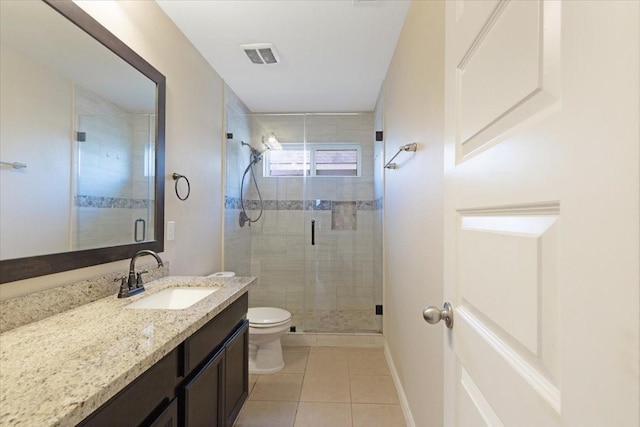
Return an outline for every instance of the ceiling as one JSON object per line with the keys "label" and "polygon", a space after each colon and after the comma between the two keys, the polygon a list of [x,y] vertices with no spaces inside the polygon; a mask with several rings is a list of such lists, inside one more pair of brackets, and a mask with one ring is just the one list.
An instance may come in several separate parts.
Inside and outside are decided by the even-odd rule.
{"label": "ceiling", "polygon": [[[198,0],[156,0],[160,6],[248,107],[253,112],[356,112],[373,110],[410,4],[408,0]],[[253,65],[239,45],[250,43],[273,43],[280,58],[280,63],[268,65]]]}

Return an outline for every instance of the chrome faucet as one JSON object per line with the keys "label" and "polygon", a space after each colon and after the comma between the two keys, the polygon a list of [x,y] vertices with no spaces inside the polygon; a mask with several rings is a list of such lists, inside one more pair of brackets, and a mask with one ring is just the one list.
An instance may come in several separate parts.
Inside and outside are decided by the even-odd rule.
{"label": "chrome faucet", "polygon": [[135,263],[138,258],[145,255],[152,255],[156,260],[159,267],[163,266],[163,262],[159,255],[153,251],[149,250],[140,250],[132,258],[130,262],[130,266],[127,280],[122,276],[120,290],[118,294],[118,298],[125,298],[139,293],[144,291],[143,281],[141,275],[148,272],[147,271],[135,272]]}

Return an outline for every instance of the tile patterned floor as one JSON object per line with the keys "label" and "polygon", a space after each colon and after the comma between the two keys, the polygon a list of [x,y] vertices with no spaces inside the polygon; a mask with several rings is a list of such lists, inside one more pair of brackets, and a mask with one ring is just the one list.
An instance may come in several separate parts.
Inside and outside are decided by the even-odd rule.
{"label": "tile patterned floor", "polygon": [[281,373],[267,375],[250,375],[250,394],[234,426],[236,427],[407,427],[400,408],[396,391],[382,349],[330,347],[283,347],[286,367]]}

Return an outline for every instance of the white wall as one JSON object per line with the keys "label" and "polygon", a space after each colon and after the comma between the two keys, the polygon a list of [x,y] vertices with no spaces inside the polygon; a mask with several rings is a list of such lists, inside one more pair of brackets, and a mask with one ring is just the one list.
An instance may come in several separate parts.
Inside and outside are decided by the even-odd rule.
{"label": "white wall", "polygon": [[417,141],[419,149],[416,153],[402,152],[397,158],[398,170],[386,170],[384,207],[385,221],[385,288],[384,331],[385,347],[397,374],[405,411],[412,426],[442,426],[443,346],[443,324],[433,326],[425,323],[421,314],[424,305],[443,305],[442,277],[443,247],[443,179],[444,49],[444,2],[428,1],[413,1],[384,83],[384,121],[387,159],[394,155],[401,145]]}
{"label": "white wall", "polygon": [[[86,1],[78,4],[167,77],[166,134],[165,220],[176,220],[176,241],[165,243],[164,259],[170,262],[172,275],[190,274],[201,275],[220,269],[222,241],[221,219],[222,211],[222,169],[223,81],[153,1],[132,1],[102,2]],[[103,274],[128,270],[128,261],[113,263],[6,284],[0,286],[0,298],[5,299]],[[174,171],[187,176],[191,183],[191,195],[187,201],[181,202],[176,197],[171,176]]]}

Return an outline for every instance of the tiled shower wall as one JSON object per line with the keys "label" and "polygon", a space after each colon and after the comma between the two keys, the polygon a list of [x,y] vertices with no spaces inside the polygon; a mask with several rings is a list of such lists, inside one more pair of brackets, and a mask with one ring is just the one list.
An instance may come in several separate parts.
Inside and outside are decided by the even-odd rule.
{"label": "tiled shower wall", "polygon": [[[235,96],[227,97],[228,131],[234,135],[227,145],[227,179],[225,241],[225,268],[243,274],[249,260],[249,274],[258,278],[258,285],[250,291],[250,306],[269,306],[285,308],[292,313],[297,331],[318,332],[380,332],[382,318],[375,315],[375,305],[381,303],[381,191],[377,194],[374,184],[374,163],[381,154],[374,149],[374,114],[340,115],[249,115]],[[362,177],[308,177],[305,185],[302,177],[264,178],[262,162],[254,167],[263,201],[264,210],[259,221],[243,228],[238,226],[240,181],[249,161],[248,148],[239,146],[241,139],[259,148],[261,136],[273,131],[281,142],[304,142],[306,125],[306,141],[315,143],[354,142],[362,144]],[[258,196],[248,174],[245,180],[245,204],[251,207],[247,214],[253,218],[258,216]],[[311,219],[316,225],[316,244],[312,246],[310,240]],[[230,108],[230,101],[237,103]]]}

